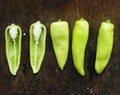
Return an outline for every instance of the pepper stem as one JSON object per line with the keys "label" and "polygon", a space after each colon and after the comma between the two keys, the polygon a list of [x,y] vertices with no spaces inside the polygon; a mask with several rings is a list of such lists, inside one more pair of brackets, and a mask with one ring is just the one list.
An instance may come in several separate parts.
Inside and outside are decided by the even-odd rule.
{"label": "pepper stem", "polygon": [[58,22],[61,22],[61,19],[59,19]]}
{"label": "pepper stem", "polygon": [[84,18],[80,18],[80,20],[86,20]]}
{"label": "pepper stem", "polygon": [[104,22],[109,23],[111,23],[111,21],[112,20],[108,19]]}

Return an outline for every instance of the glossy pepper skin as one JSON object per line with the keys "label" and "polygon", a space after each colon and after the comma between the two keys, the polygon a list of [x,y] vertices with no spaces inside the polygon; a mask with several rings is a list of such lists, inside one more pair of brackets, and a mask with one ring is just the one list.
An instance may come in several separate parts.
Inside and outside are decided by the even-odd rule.
{"label": "glossy pepper skin", "polygon": [[102,21],[100,28],[99,27],[99,32],[97,42],[97,47],[96,58],[95,65],[95,69],[98,74],[101,74],[104,70],[108,63],[110,59],[111,54],[113,46],[114,32],[114,25],[109,21],[111,20],[107,20],[103,22]]}
{"label": "glossy pepper skin", "polygon": [[5,31],[5,35],[6,49],[6,54],[9,68],[12,75],[16,75],[20,64],[21,50],[21,46],[22,34],[21,29],[18,25],[12,24],[8,26]]}
{"label": "glossy pepper skin", "polygon": [[74,65],[76,69],[80,75],[85,76],[84,65],[84,61],[85,51],[88,39],[89,33],[89,25],[87,21],[83,18],[80,18],[80,19],[76,21],[73,29],[72,36],[72,53]]}
{"label": "glossy pepper skin", "polygon": [[31,64],[30,62],[33,72],[34,73],[38,73],[38,72],[40,69],[45,53],[46,41],[46,27],[41,23],[39,22],[41,21],[38,21],[36,22],[32,24],[31,23],[30,30],[30,60]]}
{"label": "glossy pepper skin", "polygon": [[67,58],[68,56],[69,42],[69,30],[68,23],[66,21],[62,21],[58,20],[60,21],[54,22],[52,23],[50,27],[50,30],[52,42],[54,50],[58,64],[61,70],[63,70],[66,63]]}

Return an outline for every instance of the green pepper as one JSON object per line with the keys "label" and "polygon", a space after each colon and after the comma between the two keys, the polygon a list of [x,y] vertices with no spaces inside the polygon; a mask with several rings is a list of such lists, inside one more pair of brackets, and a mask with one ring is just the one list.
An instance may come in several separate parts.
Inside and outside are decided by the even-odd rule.
{"label": "green pepper", "polygon": [[22,32],[21,34],[21,29],[18,25],[12,24],[8,26],[5,31],[5,35],[6,49],[6,54],[9,68],[12,75],[16,75],[17,72],[20,64],[21,50],[21,44],[22,34],[21,36]]}
{"label": "green pepper", "polygon": [[40,68],[45,54],[46,40],[46,28],[42,23],[41,25],[40,21],[36,21],[38,22],[31,24],[30,29],[30,56],[31,68],[32,66],[33,73],[37,73],[38,72]]}
{"label": "green pepper", "polygon": [[79,74],[83,76],[85,75],[84,66],[84,61],[85,51],[88,39],[89,33],[89,25],[87,21],[84,19],[82,18],[76,21],[73,29],[72,38],[72,52],[74,65]]}
{"label": "green pepper", "polygon": [[99,27],[99,32],[97,42],[97,49],[96,58],[95,65],[95,69],[98,74],[101,74],[104,70],[108,63],[110,59],[111,54],[113,46],[114,32],[114,25],[109,21],[111,20],[107,20],[103,22],[102,21],[100,28]]}
{"label": "green pepper", "polygon": [[50,27],[50,32],[51,30],[50,34],[51,32],[51,37],[54,50],[58,64],[61,70],[63,70],[66,63],[66,62],[68,55],[69,40],[69,32],[68,23],[65,21],[60,21],[60,20],[57,22],[53,22]]}

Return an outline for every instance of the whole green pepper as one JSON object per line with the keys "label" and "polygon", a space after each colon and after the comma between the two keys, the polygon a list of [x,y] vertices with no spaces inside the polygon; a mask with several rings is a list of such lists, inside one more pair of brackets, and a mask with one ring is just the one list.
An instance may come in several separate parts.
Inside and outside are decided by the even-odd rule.
{"label": "whole green pepper", "polygon": [[33,73],[37,73],[39,70],[41,66],[45,53],[45,49],[46,45],[45,46],[46,40],[46,27],[38,21],[37,22],[32,24],[30,27],[30,57],[31,65],[33,72]]}
{"label": "whole green pepper", "polygon": [[66,62],[68,55],[69,40],[69,32],[68,23],[65,21],[60,21],[60,20],[57,22],[53,22],[50,27],[51,35],[53,46],[54,50],[57,60],[59,66],[61,70],[63,70],[66,63]]}
{"label": "whole green pepper", "polygon": [[87,21],[84,19],[82,18],[76,21],[73,29],[72,38],[72,53],[73,57],[74,65],[80,75],[81,74],[83,77],[85,75],[84,66],[84,61],[85,51],[88,39],[89,33],[89,25]]}
{"label": "whole green pepper", "polygon": [[6,54],[8,62],[8,64],[10,71],[12,75],[16,75],[17,72],[19,67],[21,54],[21,42],[22,36],[21,29],[18,25],[12,24],[8,26],[5,31],[5,35],[6,49]]}
{"label": "whole green pepper", "polygon": [[102,21],[99,31],[99,33],[97,41],[97,49],[96,58],[95,65],[95,69],[98,74],[101,74],[107,65],[109,61],[111,54],[113,45],[114,31],[114,25],[109,21],[111,20],[107,20],[103,22]]}

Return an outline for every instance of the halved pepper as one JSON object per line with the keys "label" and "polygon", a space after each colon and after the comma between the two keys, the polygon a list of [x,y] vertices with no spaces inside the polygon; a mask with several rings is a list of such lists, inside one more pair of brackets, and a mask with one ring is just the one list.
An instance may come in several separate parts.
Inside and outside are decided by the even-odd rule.
{"label": "halved pepper", "polygon": [[22,34],[21,29],[18,25],[12,24],[8,26],[5,31],[5,35],[6,49],[6,54],[9,68],[12,75],[16,75],[17,72],[20,64],[21,50],[21,44]]}
{"label": "halved pepper", "polygon": [[31,65],[33,72],[33,73],[37,73],[38,72],[40,68],[45,54],[46,40],[46,28],[42,23],[41,25],[40,21],[38,21],[36,22],[32,24],[31,23],[30,30],[30,59]]}
{"label": "halved pepper", "polygon": [[59,20],[59,21],[51,23],[50,28],[51,37],[54,50],[58,64],[61,70],[63,70],[66,63],[67,58],[68,56],[69,42],[69,27],[67,22],[65,21],[63,21]]}

